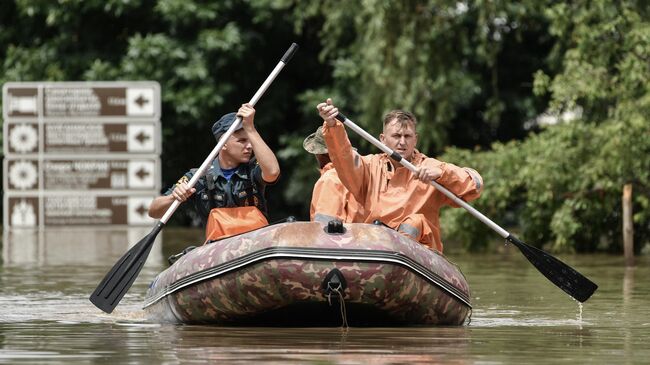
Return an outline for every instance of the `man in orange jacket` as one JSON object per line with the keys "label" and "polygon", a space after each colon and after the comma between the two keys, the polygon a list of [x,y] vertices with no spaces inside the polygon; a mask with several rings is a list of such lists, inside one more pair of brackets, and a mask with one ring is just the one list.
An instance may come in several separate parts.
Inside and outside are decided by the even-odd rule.
{"label": "man in orange jacket", "polygon": [[303,145],[304,149],[315,156],[319,164],[319,169],[321,176],[314,185],[310,207],[310,220],[326,223],[332,220],[337,219],[347,223],[357,221],[363,221],[363,208],[341,182],[336,171],[331,162],[322,132],[322,127],[319,127],[315,132],[311,134],[304,140]]}
{"label": "man in orange jacket", "polygon": [[384,153],[364,156],[360,156],[353,151],[343,124],[334,118],[339,112],[330,99],[317,105],[317,110],[324,121],[323,134],[331,159],[341,181],[354,197],[364,206],[365,212],[364,222],[369,223],[378,220],[389,226],[431,248],[442,252],[443,246],[440,236],[439,219],[439,210],[444,205],[456,206],[452,201],[428,182],[435,180],[463,200],[470,201],[479,197],[483,186],[482,178],[474,169],[463,168],[425,156],[416,149],[417,139],[416,127],[417,121],[413,114],[400,110],[391,111],[384,117],[383,133],[380,134],[380,141],[414,165],[418,170],[416,175]]}

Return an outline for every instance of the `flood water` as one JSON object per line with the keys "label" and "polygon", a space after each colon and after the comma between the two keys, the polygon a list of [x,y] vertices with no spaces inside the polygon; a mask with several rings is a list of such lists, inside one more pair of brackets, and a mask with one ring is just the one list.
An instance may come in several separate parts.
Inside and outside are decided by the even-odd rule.
{"label": "flood water", "polygon": [[104,275],[129,247],[149,232],[150,228],[144,229],[5,233],[0,266],[0,364],[182,364],[221,363],[240,364],[264,362],[275,364],[414,364],[437,363],[464,364],[637,364],[650,362],[650,257],[639,257],[635,268],[625,270],[622,257],[603,255],[557,256],[597,283],[600,289],[581,306],[544,278],[514,246],[504,247],[499,254],[462,254],[450,252],[447,257],[461,267],[472,289],[473,312],[470,324],[459,327],[373,328],[227,328],[208,326],[157,324],[146,321],[141,307],[147,285],[166,265],[166,257],[200,241],[201,231],[166,228],[135,283],[113,314],[108,315],[95,308],[87,299]]}

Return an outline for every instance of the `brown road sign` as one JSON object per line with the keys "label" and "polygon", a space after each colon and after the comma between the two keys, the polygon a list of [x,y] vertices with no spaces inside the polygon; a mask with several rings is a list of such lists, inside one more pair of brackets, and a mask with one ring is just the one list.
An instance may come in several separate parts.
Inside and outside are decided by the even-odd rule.
{"label": "brown road sign", "polygon": [[34,154],[39,152],[39,128],[38,123],[24,123],[16,124],[5,122],[4,125],[4,137],[5,155],[14,154]]}
{"label": "brown road sign", "polygon": [[39,197],[17,197],[15,198],[7,198],[3,205],[8,208],[5,214],[5,227],[37,227],[39,224]]}
{"label": "brown road sign", "polygon": [[145,81],[132,81],[130,82],[13,82],[5,84],[3,88],[3,112],[5,119],[12,118],[36,117],[48,119],[105,118],[127,117],[132,118],[160,118],[160,87],[157,82]]}
{"label": "brown road sign", "polygon": [[[154,81],[60,82],[7,82],[2,87],[3,150],[5,155],[3,162],[4,227],[33,227],[101,224],[105,225],[150,224],[154,222],[145,215],[149,202],[160,193],[161,176],[160,165],[161,141],[160,123],[161,107],[160,84]],[[146,201],[140,200],[135,207],[133,195],[147,196]]]}
{"label": "brown road sign", "polygon": [[15,195],[5,196],[5,204],[8,208],[8,213],[5,217],[5,227],[18,228],[32,228],[40,226],[63,226],[86,225],[150,225],[156,221],[148,216],[148,206],[156,195],[119,195],[59,194],[57,195],[34,196],[28,195]]}
{"label": "brown road sign", "polygon": [[36,159],[24,159],[6,158],[4,162],[6,172],[4,185],[5,191],[29,191],[41,189],[48,191],[75,191],[112,190],[118,189],[158,191],[160,188],[159,183],[159,158],[128,159],[109,158],[105,159],[97,158],[73,159],[74,158]]}
{"label": "brown road sign", "polygon": [[3,113],[6,119],[9,117],[37,117],[39,114],[39,90],[36,84],[29,84],[30,86],[21,86],[17,84],[12,87],[5,86],[3,94]]}
{"label": "brown road sign", "polygon": [[159,153],[159,134],[156,123],[113,123],[99,124],[77,123],[49,123],[44,125],[44,153],[67,153],[81,151],[85,153],[112,152],[141,153]]}
{"label": "brown road sign", "polygon": [[69,154],[73,153],[92,154],[120,153],[137,154],[159,154],[161,149],[159,123],[152,121],[148,122],[56,122],[41,124],[34,122],[8,122],[4,124],[5,148],[5,155],[25,155],[42,153],[53,154]]}

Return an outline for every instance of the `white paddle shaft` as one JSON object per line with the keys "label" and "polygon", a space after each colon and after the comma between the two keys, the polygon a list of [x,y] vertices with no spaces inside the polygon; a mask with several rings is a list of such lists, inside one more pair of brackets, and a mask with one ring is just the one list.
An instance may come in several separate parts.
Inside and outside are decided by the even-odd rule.
{"label": "white paddle shaft", "polygon": [[[342,122],[348,127],[381,150],[392,158],[399,162],[413,173],[417,173],[417,168],[412,164],[397,153],[368,133],[349,119],[340,113],[335,117]],[[438,190],[457,204],[465,209],[478,219],[495,231],[505,239],[511,234],[495,223],[466,202],[461,199],[444,187],[435,181],[429,182]]]}
{"label": "white paddle shaft", "polygon": [[[242,119],[239,115],[235,121],[220,139],[215,147],[194,174],[188,183],[188,187],[192,188],[201,177],[206,173],[212,162],[216,157],[230,136],[238,129]],[[298,48],[297,44],[293,43],[289,49],[254,95],[248,103],[254,106],[290,59]],[[181,203],[177,199],[172,204],[167,210],[160,220],[165,225]]]}

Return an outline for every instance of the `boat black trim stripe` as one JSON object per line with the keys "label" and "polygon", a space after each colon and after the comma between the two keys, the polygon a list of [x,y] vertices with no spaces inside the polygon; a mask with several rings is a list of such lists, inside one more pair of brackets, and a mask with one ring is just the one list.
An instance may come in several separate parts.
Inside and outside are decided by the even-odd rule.
{"label": "boat black trim stripe", "polygon": [[166,287],[163,291],[152,297],[146,299],[143,308],[147,308],[168,295],[199,282],[226,274],[237,269],[270,259],[282,258],[287,259],[306,259],[344,261],[379,262],[398,264],[418,274],[459,300],[472,309],[469,296],[437,274],[407,256],[400,253],[390,251],[308,248],[284,247],[269,247],[205,270],[200,271],[187,276]]}

